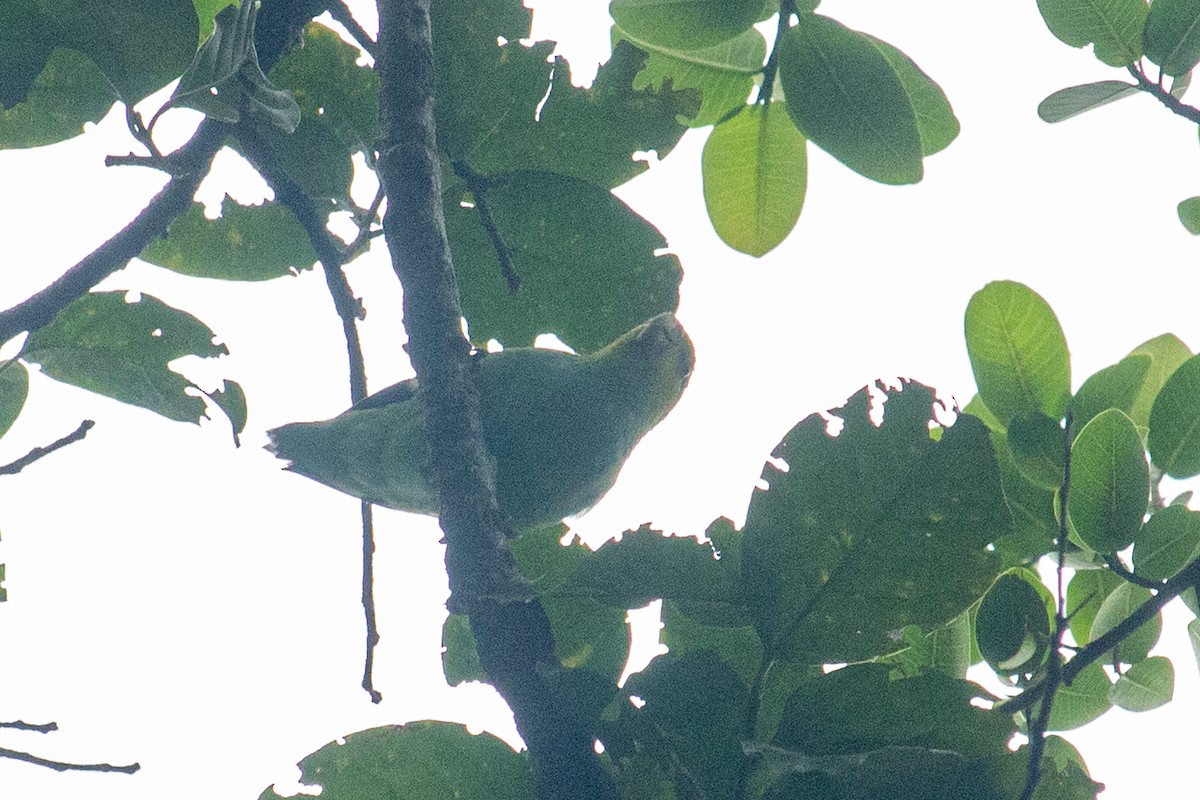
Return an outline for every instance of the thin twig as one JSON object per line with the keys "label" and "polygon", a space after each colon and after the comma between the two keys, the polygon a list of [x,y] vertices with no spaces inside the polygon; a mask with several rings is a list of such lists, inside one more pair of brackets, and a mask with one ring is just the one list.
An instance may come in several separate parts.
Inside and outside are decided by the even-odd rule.
{"label": "thin twig", "polygon": [[377,49],[375,40],[364,30],[354,17],[345,3],[337,0],[332,0],[328,4],[327,9],[333,19],[345,27],[361,48],[373,59],[377,59]]}
{"label": "thin twig", "polygon": [[58,725],[54,722],[39,724],[26,723],[20,720],[9,722],[0,722],[0,728],[5,728],[42,733],[48,733],[58,730]]}
{"label": "thin twig", "polygon": [[779,54],[783,37],[787,32],[790,25],[791,16],[797,13],[794,0],[781,0],[775,39],[772,46],[772,51],[766,64],[763,68],[763,79],[759,87],[755,102],[757,104],[764,104],[769,103],[773,94],[775,80],[777,76]]}
{"label": "thin twig", "polygon": [[1105,563],[1112,572],[1124,580],[1137,586],[1154,590],[1160,589],[1164,585],[1164,581],[1148,579],[1138,575],[1126,567],[1118,555],[1114,553],[1104,557]]}
{"label": "thin twig", "polygon": [[521,280],[512,263],[511,251],[503,239],[491,213],[487,198],[488,184],[485,178],[472,170],[465,162],[457,161],[452,165],[456,175],[463,179],[474,198],[474,206],[479,215],[481,223],[497,255],[501,272],[507,284],[509,293],[516,294],[521,284]]}
{"label": "thin twig", "polygon": [[125,765],[115,765],[104,763],[83,764],[58,761],[44,758],[27,753],[6,748],[0,748],[0,758],[7,758],[25,762],[59,771],[78,771],[111,772],[130,774],[137,772],[140,768],[140,764],[136,763]]}
{"label": "thin twig", "polygon": [[84,420],[75,431],[44,447],[35,447],[24,456],[6,465],[0,466],[0,475],[10,475],[18,473],[31,464],[55,451],[60,449],[72,443],[83,439],[87,433],[96,423],[91,420]]}
{"label": "thin twig", "polygon": [[[327,212],[323,214],[315,202],[281,168],[269,146],[250,126],[244,125],[238,127],[238,136],[247,157],[276,193],[276,200],[289,209],[301,224],[321,262],[328,289],[341,322],[346,344],[352,405],[359,402],[367,396],[365,365],[357,324],[363,313],[362,305],[354,296],[342,270],[347,255],[326,228]],[[374,653],[379,640],[373,592],[373,561],[375,549],[372,506],[364,501],[361,507],[362,529],[362,599],[366,629],[364,666],[362,685],[374,704],[382,702],[382,695],[373,685]],[[382,199],[378,199],[369,214],[376,215]]]}

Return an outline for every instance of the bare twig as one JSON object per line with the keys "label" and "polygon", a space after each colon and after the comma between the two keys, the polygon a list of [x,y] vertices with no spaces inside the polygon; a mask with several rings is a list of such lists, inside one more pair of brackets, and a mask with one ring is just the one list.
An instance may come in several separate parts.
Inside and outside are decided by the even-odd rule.
{"label": "bare twig", "polygon": [[473,196],[475,209],[479,216],[481,223],[498,258],[501,273],[505,280],[510,294],[516,294],[521,284],[521,279],[513,266],[511,252],[498,229],[488,203],[488,186],[485,178],[472,170],[465,162],[457,161],[452,165],[456,175],[463,179]]}
{"label": "bare twig", "polygon": [[114,765],[106,763],[85,764],[65,762],[44,758],[27,753],[6,748],[0,748],[0,758],[7,758],[25,762],[59,771],[78,771],[111,772],[130,774],[137,772],[141,767],[138,763],[126,765]]}
{"label": "bare twig", "polygon": [[518,729],[528,746],[540,797],[562,800],[609,800],[617,797],[614,784],[594,753],[594,737],[552,693],[546,676],[559,666],[547,615],[518,575],[495,499],[493,470],[482,437],[478,396],[461,327],[461,312],[442,211],[441,168],[433,115],[434,87],[430,0],[380,0],[379,60],[382,143],[379,164],[388,202],[384,228],[394,267],[403,285],[403,319],[409,334],[409,352],[418,378],[433,471],[440,498],[440,522],[446,538],[446,559],[452,592],[451,603],[468,613],[485,673],[513,710]]}
{"label": "bare twig", "polygon": [[366,631],[364,665],[362,683],[362,687],[368,694],[372,702],[377,704],[382,701],[383,695],[373,685],[373,668],[375,651],[380,639],[377,624],[375,604],[373,593],[375,543],[373,521],[373,506],[364,500],[361,505],[362,531],[362,587],[361,602],[363,607]]}
{"label": "bare twig", "polygon": [[1140,88],[1153,96],[1173,113],[1195,123],[1200,124],[1200,109],[1182,102],[1163,87],[1160,82],[1151,81],[1140,66],[1132,65],[1126,67],[1129,73],[1137,82]]}
{"label": "bare twig", "polygon": [[345,3],[338,0],[331,0],[328,4],[327,9],[332,17],[346,29],[364,51],[374,59],[378,59],[378,52],[375,40],[364,30],[354,17]]}
{"label": "bare twig", "polygon": [[18,473],[28,466],[42,458],[72,443],[83,439],[87,433],[96,423],[91,420],[84,420],[75,431],[43,447],[35,447],[24,456],[6,465],[0,466],[0,475],[10,475]]}
{"label": "bare twig", "polygon": [[755,100],[755,104],[765,104],[770,102],[774,89],[774,83],[777,76],[779,54],[783,38],[789,29],[791,16],[797,13],[794,0],[781,0],[778,18],[776,34],[768,60],[762,71],[763,79],[760,85]]}
{"label": "bare twig", "polygon": [[32,724],[19,720],[9,722],[0,722],[0,728],[4,728],[35,732],[40,733],[48,733],[58,730],[58,725],[54,722],[39,724]]}

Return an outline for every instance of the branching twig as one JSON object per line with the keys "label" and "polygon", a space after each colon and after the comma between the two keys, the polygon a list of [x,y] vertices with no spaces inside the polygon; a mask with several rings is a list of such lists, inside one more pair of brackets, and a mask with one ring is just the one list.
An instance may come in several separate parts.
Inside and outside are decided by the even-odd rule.
{"label": "branching twig", "polygon": [[55,451],[60,449],[72,443],[83,439],[87,433],[96,423],[91,420],[84,420],[75,431],[44,447],[35,447],[24,456],[6,465],[0,466],[0,475],[10,475],[18,473],[31,464]]}
{"label": "branching twig", "polygon": [[1195,123],[1200,124],[1200,109],[1182,102],[1157,82],[1151,81],[1140,66],[1131,65],[1127,67],[1129,73],[1137,82],[1140,88],[1153,96],[1173,113]]}
{"label": "branching twig", "polygon": [[521,280],[512,263],[511,252],[500,233],[489,207],[487,197],[488,188],[486,179],[474,171],[465,162],[457,161],[452,165],[456,175],[463,179],[474,198],[475,209],[478,213],[482,225],[497,255],[502,275],[506,282],[510,294],[516,294],[520,287]]}
{"label": "branching twig", "polygon": [[57,313],[109,275],[122,268],[148,245],[165,233],[169,224],[190,207],[196,190],[207,171],[212,158],[221,146],[229,130],[226,125],[207,120],[200,127],[196,135],[170,159],[180,169],[167,184],[127,226],[72,267],[45,289],[17,305],[0,313],[0,344],[25,331],[33,331],[49,323]]}
{"label": "branching twig", "polygon": [[461,312],[442,211],[441,169],[433,116],[434,86],[430,0],[380,0],[379,60],[382,144],[379,165],[388,205],[384,227],[394,266],[403,286],[403,320],[409,334],[409,352],[418,378],[433,471],[440,498],[440,522],[446,538],[446,558],[454,605],[468,613],[485,673],[513,710],[517,728],[528,746],[540,797],[562,800],[609,800],[617,797],[615,786],[595,754],[593,735],[552,693],[546,675],[559,667],[548,617],[518,575],[496,504],[493,471],[482,437],[478,395],[461,326]]}
{"label": "branching twig", "polygon": [[361,27],[344,2],[337,0],[331,0],[328,4],[327,9],[332,17],[346,29],[364,51],[374,59],[379,58],[375,40]]}
{"label": "branching twig", "polygon": [[[237,134],[246,156],[273,189],[277,200],[291,211],[306,232],[310,243],[320,259],[328,288],[341,322],[346,343],[352,404],[366,398],[367,388],[364,359],[356,323],[364,315],[361,303],[355,298],[342,270],[347,255],[326,227],[328,212],[322,212],[314,201],[280,167],[269,146],[248,124],[238,126]],[[362,529],[362,599],[366,629],[366,647],[362,685],[374,704],[382,701],[382,695],[373,685],[374,652],[379,640],[373,593],[373,558],[375,549],[372,506],[364,501],[361,507]],[[378,212],[379,199],[370,212],[372,216]]]}
{"label": "branching twig", "polygon": [[58,761],[44,758],[27,753],[6,748],[0,748],[0,758],[7,758],[25,762],[59,771],[78,771],[115,772],[127,774],[132,774],[140,770],[140,764],[136,763],[125,765],[114,765],[105,763],[83,764]]}

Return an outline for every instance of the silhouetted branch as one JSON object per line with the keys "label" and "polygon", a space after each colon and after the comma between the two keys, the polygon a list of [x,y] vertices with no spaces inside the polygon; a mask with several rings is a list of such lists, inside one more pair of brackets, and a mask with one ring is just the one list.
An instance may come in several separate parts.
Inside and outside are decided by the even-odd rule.
{"label": "silhouetted branch", "polygon": [[42,458],[74,442],[82,440],[95,424],[93,420],[84,420],[75,431],[43,447],[35,447],[24,456],[6,465],[0,466],[0,475],[10,475],[18,473],[28,466]]}
{"label": "silhouetted branch", "polygon": [[332,0],[328,5],[327,9],[333,18],[347,30],[363,50],[374,59],[378,59],[376,42],[359,24],[345,4],[336,0]]}
{"label": "silhouetted branch", "polygon": [[19,720],[9,722],[0,722],[0,728],[4,728],[35,732],[40,733],[48,733],[58,730],[58,725],[54,722],[39,724],[32,724]]}
{"label": "silhouetted branch", "polygon": [[100,763],[86,764],[65,762],[44,758],[27,753],[6,748],[0,748],[0,758],[7,758],[37,765],[58,771],[78,771],[111,772],[130,774],[137,772],[141,766],[137,763],[126,765],[114,765],[106,763]]}

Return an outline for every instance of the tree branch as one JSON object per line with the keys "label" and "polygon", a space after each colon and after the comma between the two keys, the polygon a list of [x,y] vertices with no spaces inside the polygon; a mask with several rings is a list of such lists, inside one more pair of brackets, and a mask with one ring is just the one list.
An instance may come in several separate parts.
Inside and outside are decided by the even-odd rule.
{"label": "tree branch", "polygon": [[[0,475],[10,475],[19,473],[26,467],[40,459],[72,443],[83,439],[87,433],[96,423],[91,420],[84,420],[75,431],[43,447],[35,447],[24,456],[6,465],[0,466]],[[0,727],[8,726],[0,723]],[[12,726],[16,726],[15,722]]]}
{"label": "tree branch", "polygon": [[58,727],[57,723],[53,722],[38,724],[27,723],[20,720],[9,722],[0,722],[0,728],[5,728],[42,733],[47,733],[57,731]]}
{"label": "tree branch", "polygon": [[1169,92],[1158,83],[1150,80],[1139,66],[1129,65],[1127,69],[1129,73],[1137,82],[1140,88],[1153,96],[1173,113],[1195,123],[1200,124],[1200,109],[1184,103]]}
{"label": "tree branch", "polygon": [[46,288],[16,306],[0,313],[0,344],[23,332],[36,330],[46,325],[66,306],[89,291],[104,278],[123,267],[149,244],[165,234],[170,223],[190,207],[197,188],[206,174],[213,157],[222,145],[229,127],[206,119],[191,140],[169,158],[176,172],[168,183],[126,227],[77,263]]}
{"label": "tree branch", "polygon": [[361,48],[373,59],[378,59],[378,52],[376,42],[361,26],[353,16],[345,3],[338,0],[330,0],[327,9],[334,20],[345,27]]}
{"label": "tree branch", "polygon": [[496,504],[492,468],[483,442],[477,393],[462,332],[457,287],[442,214],[441,169],[433,119],[434,82],[429,0],[380,0],[379,70],[381,82],[381,175],[389,207],[383,223],[394,266],[403,286],[404,322],[409,334],[409,352],[418,378],[433,468],[441,500],[440,519],[445,536],[453,605],[466,609],[477,641],[480,659],[486,673],[513,710],[519,732],[527,742],[541,798],[599,800],[617,797],[614,785],[593,751],[594,739],[563,705],[555,702],[544,674],[559,667],[548,618],[539,602],[520,597],[527,591],[515,568]]}
{"label": "tree branch", "polygon": [[59,771],[80,771],[113,772],[132,774],[140,770],[140,764],[116,765],[105,763],[83,764],[58,761],[44,758],[27,753],[6,748],[0,748],[0,758],[7,758],[25,762]]}

